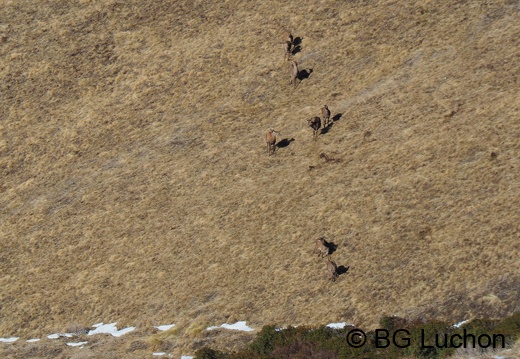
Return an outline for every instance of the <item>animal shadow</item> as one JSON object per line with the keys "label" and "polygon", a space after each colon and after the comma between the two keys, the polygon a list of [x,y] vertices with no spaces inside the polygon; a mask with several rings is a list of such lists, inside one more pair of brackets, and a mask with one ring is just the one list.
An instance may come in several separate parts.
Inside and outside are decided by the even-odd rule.
{"label": "animal shadow", "polygon": [[324,244],[328,249],[328,254],[331,255],[337,250],[338,245],[333,242],[327,242],[325,239]]}
{"label": "animal shadow", "polygon": [[292,142],[296,140],[293,138],[289,139],[285,138],[283,139],[277,143],[276,142],[276,147],[280,148],[284,148],[290,145],[291,141]]}
{"label": "animal shadow", "polygon": [[291,55],[295,55],[300,52],[302,51],[302,46],[301,46],[303,39],[302,37],[297,37],[293,40],[292,45]]}
{"label": "animal shadow", "polygon": [[309,78],[313,71],[313,69],[309,69],[309,70],[304,69],[299,71],[297,76],[298,80],[303,81],[301,80],[307,79]]}
{"label": "animal shadow", "polygon": [[341,119],[342,115],[342,113],[339,113],[337,114],[332,117],[332,121],[333,123],[339,121]]}
{"label": "animal shadow", "polygon": [[345,267],[344,265],[340,265],[339,267],[338,265],[336,272],[338,276],[348,273],[350,266]]}
{"label": "animal shadow", "polygon": [[329,131],[333,125],[333,121],[331,121],[327,126],[322,128],[321,130],[321,134],[325,134],[329,132]]}

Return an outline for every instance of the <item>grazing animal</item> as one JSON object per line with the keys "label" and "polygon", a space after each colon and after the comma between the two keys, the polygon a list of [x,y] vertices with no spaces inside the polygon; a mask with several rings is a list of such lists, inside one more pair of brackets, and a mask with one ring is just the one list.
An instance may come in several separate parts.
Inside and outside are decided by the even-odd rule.
{"label": "grazing animal", "polygon": [[330,259],[330,257],[329,256],[326,266],[327,264],[327,271],[328,271],[330,276],[329,279],[330,280],[334,282],[338,276],[337,267],[336,263]]}
{"label": "grazing animal", "polygon": [[295,88],[296,86],[299,73],[298,65],[296,61],[294,59],[291,63],[291,83],[292,83]]}
{"label": "grazing animal", "polygon": [[323,237],[322,237],[315,239],[315,247],[314,251],[318,250],[318,257],[324,258],[325,256],[329,256],[330,254],[329,248],[326,241]]}
{"label": "grazing animal", "polygon": [[267,144],[267,151],[269,156],[275,152],[276,138],[279,134],[279,133],[271,128],[265,134],[265,140]]}
{"label": "grazing animal", "polygon": [[318,132],[321,127],[321,119],[318,117],[314,117],[308,120],[308,124],[313,130],[313,139],[316,140],[318,135]]}
{"label": "grazing animal", "polygon": [[329,125],[330,115],[331,113],[327,105],[324,105],[321,110],[324,124],[324,127],[326,127]]}

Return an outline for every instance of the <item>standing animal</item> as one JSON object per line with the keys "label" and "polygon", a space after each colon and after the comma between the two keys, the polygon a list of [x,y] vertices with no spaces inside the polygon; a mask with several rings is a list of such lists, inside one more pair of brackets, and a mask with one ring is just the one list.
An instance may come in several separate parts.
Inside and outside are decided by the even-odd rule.
{"label": "standing animal", "polygon": [[336,263],[329,258],[331,257],[328,257],[327,266],[327,271],[328,271],[330,276],[329,279],[330,280],[334,282],[338,276],[337,267]]}
{"label": "standing animal", "polygon": [[291,63],[291,83],[292,83],[295,88],[296,86],[299,73],[298,65],[296,61],[294,59]]}
{"label": "standing animal", "polygon": [[290,59],[292,52],[292,42],[288,41],[284,44],[284,58],[286,61],[290,60]]}
{"label": "standing animal", "polygon": [[267,151],[269,156],[275,152],[276,138],[279,134],[278,132],[271,128],[265,133],[265,140],[267,144]]}
{"label": "standing animal", "polygon": [[331,113],[327,105],[324,105],[321,109],[324,125],[324,127],[327,127],[329,124],[330,117]]}
{"label": "standing animal", "polygon": [[291,56],[293,49],[293,40],[294,42],[293,35],[289,32],[286,33],[286,38],[284,46],[285,54],[285,60],[289,60]]}
{"label": "standing animal", "polygon": [[318,135],[318,132],[321,127],[321,119],[318,117],[314,117],[308,120],[308,124],[313,130],[313,139],[316,140]]}
{"label": "standing animal", "polygon": [[290,45],[292,45],[294,40],[293,36],[289,31],[287,34],[287,37],[286,41],[292,44]]}
{"label": "standing animal", "polygon": [[325,258],[323,257],[328,256],[330,255],[330,251],[326,241],[323,237],[322,237],[315,239],[315,246],[314,251],[318,251],[318,257]]}

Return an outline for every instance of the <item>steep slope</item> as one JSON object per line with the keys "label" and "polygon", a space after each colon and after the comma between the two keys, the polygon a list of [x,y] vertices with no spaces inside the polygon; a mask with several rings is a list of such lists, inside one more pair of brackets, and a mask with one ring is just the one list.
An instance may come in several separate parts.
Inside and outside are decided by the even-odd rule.
{"label": "steep slope", "polygon": [[[177,323],[182,331],[243,319],[257,327],[267,323],[306,324],[341,320],[374,326],[381,315],[464,319],[475,315],[500,316],[519,310],[520,99],[519,94],[520,17],[518,1],[458,2],[404,1],[303,1],[293,5],[281,2],[129,1],[106,0],[95,2],[27,1],[5,2],[0,11],[1,58],[0,139],[0,334],[30,337],[80,324],[117,321],[122,325]],[[334,285],[326,281],[325,263],[312,254],[313,238],[323,235],[339,246],[333,258],[348,269]],[[285,29],[302,38],[301,51],[294,56],[309,76],[292,89],[282,47]],[[338,121],[314,143],[306,123],[326,102]],[[288,141],[268,158],[262,136],[269,126],[277,128]],[[324,161],[322,153],[338,161]]]}

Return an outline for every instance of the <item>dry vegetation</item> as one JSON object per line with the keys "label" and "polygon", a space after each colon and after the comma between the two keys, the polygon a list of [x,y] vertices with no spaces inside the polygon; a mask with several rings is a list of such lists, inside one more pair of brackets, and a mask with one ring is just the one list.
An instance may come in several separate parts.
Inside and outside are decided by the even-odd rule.
{"label": "dry vegetation", "polygon": [[[188,354],[196,341],[215,339],[203,327],[244,319],[256,329],[265,324],[317,324],[340,320],[373,327],[382,315],[460,320],[476,316],[501,316],[520,310],[520,96],[520,3],[516,0],[472,1],[348,1],[246,2],[236,1],[2,0],[0,16],[0,336],[39,337],[74,325],[89,325],[102,321],[148,328],[159,324],[178,323],[172,350]],[[338,245],[334,261],[351,269],[334,283],[328,282],[324,262],[312,254],[313,240],[321,235]],[[282,48],[285,29],[302,38],[302,51],[293,57],[311,75],[293,88]],[[306,121],[327,102],[337,122],[314,143]],[[280,131],[289,144],[267,157],[263,135],[270,126]],[[151,334],[144,329],[141,350],[149,356]],[[134,333],[124,341],[123,351],[138,341]],[[4,351],[31,350],[16,343]]]}

